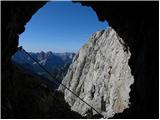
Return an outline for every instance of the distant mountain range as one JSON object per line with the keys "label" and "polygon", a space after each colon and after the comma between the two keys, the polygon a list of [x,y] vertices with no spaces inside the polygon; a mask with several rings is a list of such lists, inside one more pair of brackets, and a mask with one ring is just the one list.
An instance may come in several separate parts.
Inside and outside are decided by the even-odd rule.
{"label": "distant mountain range", "polygon": [[[73,58],[75,54],[76,53],[71,53],[67,52],[63,53],[54,53],[50,51],[49,52],[45,52],[41,51],[42,52],[32,53],[34,52],[29,52],[30,55],[35,59],[44,67],[57,79],[61,82],[66,73],[70,64],[71,64]],[[19,51],[15,53],[13,57],[12,55],[12,62],[18,66],[22,69],[29,73],[38,75],[42,77],[42,78],[48,80],[46,81],[54,82],[53,78],[46,73],[39,65],[26,54],[22,51]],[[55,88],[56,88],[60,85],[55,84]]]}

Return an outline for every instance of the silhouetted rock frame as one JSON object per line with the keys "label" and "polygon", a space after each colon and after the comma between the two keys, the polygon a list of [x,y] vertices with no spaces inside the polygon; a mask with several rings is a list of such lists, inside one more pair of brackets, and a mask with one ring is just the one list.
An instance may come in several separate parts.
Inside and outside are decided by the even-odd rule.
{"label": "silhouetted rock frame", "polygon": [[[158,67],[159,63],[158,52],[159,43],[158,38],[158,26],[159,22],[158,13],[159,4],[158,1],[124,2],[98,2],[94,1],[92,2],[85,1],[87,2],[80,2],[82,5],[90,7],[95,11],[100,21],[104,21],[107,20],[110,26],[116,30],[120,37],[122,37],[125,41],[126,46],[129,46],[132,55],[129,63],[133,73],[135,81],[131,88],[130,94],[131,98],[130,100],[131,104],[130,108],[125,110],[122,114],[117,114],[112,118],[158,118],[159,108],[159,94]],[[1,97],[2,103],[1,101],[2,109],[6,104],[6,100],[11,99],[11,92],[14,88],[14,81],[12,76],[13,68],[11,61],[11,56],[16,52],[18,48],[18,44],[19,36],[25,29],[25,25],[31,18],[34,13],[44,5],[47,3],[45,2],[32,2],[34,1],[26,2],[11,2],[2,1],[2,38],[2,60],[2,79],[1,84],[2,88]],[[7,114],[2,111],[2,117]]]}

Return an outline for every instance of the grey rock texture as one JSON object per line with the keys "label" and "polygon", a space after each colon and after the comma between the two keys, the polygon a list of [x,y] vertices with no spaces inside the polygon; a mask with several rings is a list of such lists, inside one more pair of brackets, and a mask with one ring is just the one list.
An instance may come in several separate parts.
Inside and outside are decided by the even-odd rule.
{"label": "grey rock texture", "polygon": [[[128,64],[131,55],[129,50],[123,41],[113,29],[110,27],[105,30],[99,31],[95,33],[91,36],[89,40],[80,50],[75,56],[64,79],[63,79],[62,83],[77,94],[81,98],[92,106],[103,115],[108,118],[114,116],[115,113],[121,113],[125,109],[129,107],[129,98],[130,87],[132,83],[133,85],[134,80],[131,74],[131,70]],[[72,110],[77,112],[84,116],[88,116],[88,114],[94,115],[98,114],[87,105],[81,101],[69,91],[62,86],[60,86],[59,89],[60,91],[64,92],[65,99],[70,105]]]}

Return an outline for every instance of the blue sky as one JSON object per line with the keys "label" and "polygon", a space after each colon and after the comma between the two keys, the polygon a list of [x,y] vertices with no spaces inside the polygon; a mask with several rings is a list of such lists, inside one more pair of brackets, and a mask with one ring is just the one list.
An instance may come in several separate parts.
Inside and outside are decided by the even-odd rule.
{"label": "blue sky", "polygon": [[20,37],[19,46],[23,46],[24,49],[30,52],[50,51],[57,52],[76,52],[87,42],[89,37],[95,32],[104,29],[106,29],[108,25],[107,22],[99,22],[95,12],[89,7],[81,6],[80,3],[73,3],[69,1],[58,1],[54,2],[49,2],[35,13],[32,17],[30,21],[27,23],[25,32],[20,35]]}

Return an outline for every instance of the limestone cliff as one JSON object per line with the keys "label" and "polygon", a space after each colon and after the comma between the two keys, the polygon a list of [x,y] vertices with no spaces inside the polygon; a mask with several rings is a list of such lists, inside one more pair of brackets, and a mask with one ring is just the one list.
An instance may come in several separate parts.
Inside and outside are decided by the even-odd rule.
{"label": "limestone cliff", "polygon": [[[134,81],[128,62],[131,55],[128,47],[124,43],[123,41],[110,26],[108,29],[96,32],[91,36],[89,40],[80,50],[75,56],[64,79],[63,79],[62,83],[77,94],[81,98],[92,106],[98,111],[108,118],[113,116],[116,113],[121,113],[125,109],[129,107],[129,98],[130,86]],[[59,89],[60,91],[64,92],[65,99],[69,104],[73,110],[78,112],[84,116],[88,116],[89,114],[93,115],[98,114],[88,106],[80,100],[64,87],[60,86]]]}

